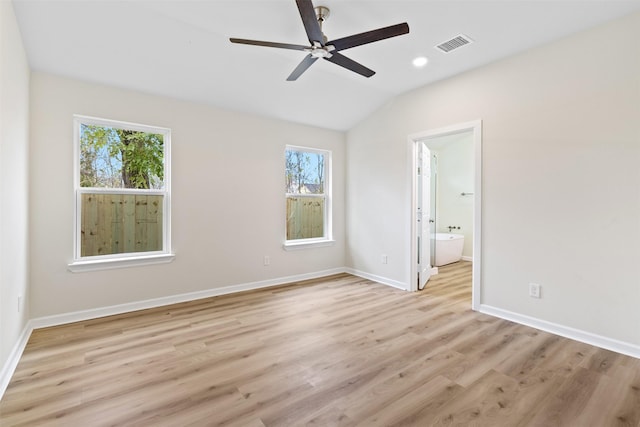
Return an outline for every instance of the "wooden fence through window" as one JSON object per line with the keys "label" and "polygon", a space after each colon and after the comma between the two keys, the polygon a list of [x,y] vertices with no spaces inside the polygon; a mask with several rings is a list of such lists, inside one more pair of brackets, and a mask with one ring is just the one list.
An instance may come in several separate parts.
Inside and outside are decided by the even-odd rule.
{"label": "wooden fence through window", "polygon": [[309,197],[300,196],[296,197],[287,197],[287,215],[286,238],[288,240],[323,237],[324,233],[324,216],[325,202],[324,198],[318,197]]}
{"label": "wooden fence through window", "polygon": [[163,250],[163,195],[106,194],[102,193],[83,193],[81,197],[82,208],[81,229],[81,256],[91,256],[137,252],[159,251]]}

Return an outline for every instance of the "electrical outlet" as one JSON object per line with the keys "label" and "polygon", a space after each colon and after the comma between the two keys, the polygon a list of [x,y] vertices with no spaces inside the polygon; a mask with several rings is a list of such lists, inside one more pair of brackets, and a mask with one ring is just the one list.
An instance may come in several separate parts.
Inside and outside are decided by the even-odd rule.
{"label": "electrical outlet", "polygon": [[263,259],[264,266],[269,266],[270,264],[270,257],[268,256],[264,256],[264,261]]}
{"label": "electrical outlet", "polygon": [[541,286],[538,284],[534,283],[530,283],[529,286],[529,296],[535,298],[541,298]]}
{"label": "electrical outlet", "polygon": [[382,264],[387,264],[388,262],[388,257],[387,255],[383,255],[382,254],[381,259]]}

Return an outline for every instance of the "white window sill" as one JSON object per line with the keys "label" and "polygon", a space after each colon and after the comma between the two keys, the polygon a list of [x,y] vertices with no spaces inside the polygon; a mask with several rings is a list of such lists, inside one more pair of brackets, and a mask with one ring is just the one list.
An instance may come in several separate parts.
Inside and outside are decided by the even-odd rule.
{"label": "white window sill", "polygon": [[286,242],[283,246],[284,250],[288,251],[295,250],[312,248],[323,247],[331,246],[335,244],[335,240],[319,240],[317,241],[312,241],[290,242]]}
{"label": "white window sill", "polygon": [[102,270],[141,266],[165,263],[168,263],[174,260],[176,254],[155,254],[153,255],[145,255],[123,258],[114,258],[94,260],[87,260],[75,261],[69,264],[68,265],[68,270],[75,273]]}

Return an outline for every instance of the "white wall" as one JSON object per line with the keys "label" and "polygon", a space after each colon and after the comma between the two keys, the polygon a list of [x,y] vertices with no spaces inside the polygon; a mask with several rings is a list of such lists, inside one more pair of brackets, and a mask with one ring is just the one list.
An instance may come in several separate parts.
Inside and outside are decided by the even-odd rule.
{"label": "white wall", "polygon": [[[349,268],[407,283],[409,274],[410,180],[407,135],[479,119],[483,121],[483,151],[482,304],[639,346],[640,334],[640,182],[640,14],[636,14],[406,94],[395,99],[347,133],[347,236]],[[527,297],[528,282],[542,284],[542,300]],[[379,254],[387,252],[389,263],[382,266]]]}
{"label": "white wall", "polygon": [[[108,306],[340,268],[344,267],[344,133],[337,132],[231,112],[200,105],[82,82],[34,72],[31,81],[31,274],[32,318]],[[73,254],[73,149],[72,114],[78,114],[172,128],[172,236],[176,259],[168,264],[97,272],[73,273],[66,270]],[[288,144],[333,150],[334,246],[285,252],[282,248],[285,220],[284,148]],[[264,255],[270,256],[270,267],[263,266]]]}
{"label": "white wall", "polygon": [[[11,2],[0,1],[0,367],[4,366],[29,318],[28,261],[28,150],[29,68],[14,14]],[[23,297],[19,312],[18,297]]]}

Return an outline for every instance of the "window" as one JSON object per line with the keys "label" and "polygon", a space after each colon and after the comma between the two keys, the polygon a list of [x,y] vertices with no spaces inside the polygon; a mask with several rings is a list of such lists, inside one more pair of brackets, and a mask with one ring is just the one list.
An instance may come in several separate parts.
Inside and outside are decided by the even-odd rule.
{"label": "window", "polygon": [[105,268],[153,262],[171,261],[170,248],[169,162],[170,129],[160,128],[86,117],[76,116],[74,121],[76,210],[75,217],[75,251],[74,262],[69,266],[72,271],[95,268]]}
{"label": "window", "polygon": [[327,151],[300,147],[287,146],[285,151],[286,211],[286,236],[285,247],[315,245],[330,242],[332,237],[331,226],[331,191],[330,180],[331,152]]}

